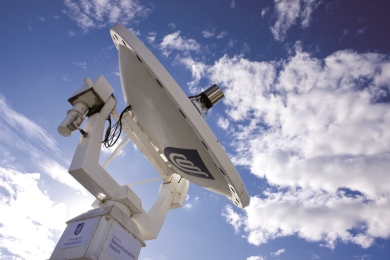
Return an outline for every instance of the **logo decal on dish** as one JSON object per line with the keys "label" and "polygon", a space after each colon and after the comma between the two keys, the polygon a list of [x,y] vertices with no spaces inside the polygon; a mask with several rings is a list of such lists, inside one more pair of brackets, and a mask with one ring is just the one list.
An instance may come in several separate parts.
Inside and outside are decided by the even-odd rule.
{"label": "logo decal on dish", "polygon": [[191,176],[208,179],[215,179],[208,170],[201,158],[197,150],[190,149],[186,149],[170,147],[166,147],[164,150],[164,154],[170,163],[177,169],[182,172]]}

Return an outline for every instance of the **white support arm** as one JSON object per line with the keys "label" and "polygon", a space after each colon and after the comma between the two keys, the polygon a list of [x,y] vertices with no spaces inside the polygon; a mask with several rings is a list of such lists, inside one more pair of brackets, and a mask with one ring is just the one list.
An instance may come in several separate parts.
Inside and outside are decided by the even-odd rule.
{"label": "white support arm", "polygon": [[164,222],[169,209],[178,207],[182,206],[188,190],[189,184],[188,180],[182,179],[178,174],[173,174],[171,180],[167,183],[163,183],[160,188],[159,197],[147,214],[144,210],[141,214],[135,214],[132,219],[136,222],[145,240],[149,240],[156,239],[161,229]]}
{"label": "white support arm", "polygon": [[87,137],[81,137],[68,172],[77,180],[93,195],[98,198],[98,195],[104,194],[106,199],[110,199],[114,197],[116,192],[119,188],[119,186],[115,180],[99,165],[99,161],[101,146],[101,142],[104,130],[105,120],[114,108],[116,103],[114,99],[111,97],[99,113],[97,113],[88,118],[84,131],[88,133]]}
{"label": "white support arm", "polygon": [[[102,109],[89,117],[84,128],[86,135],[81,137],[68,172],[91,193],[97,199],[93,205],[97,207],[110,204],[115,204],[121,207],[124,212],[130,210],[125,214],[129,217],[136,223],[144,239],[148,240],[157,238],[169,210],[175,208],[182,206],[189,187],[189,182],[173,172],[154,147],[129,113],[125,113],[122,119],[124,131],[147,157],[155,167],[163,179],[163,183],[161,184],[159,196],[149,212],[146,212],[142,207],[142,201],[127,185],[121,186],[106,171],[99,163],[102,139],[106,120],[110,114],[117,120],[119,116],[115,111],[116,101],[111,95],[106,100]],[[101,86],[100,91],[102,92],[106,89]],[[111,88],[108,83],[104,86]],[[92,92],[80,92],[89,94]],[[76,96],[82,99],[83,96]],[[99,84],[95,83],[94,87]]]}
{"label": "white support arm", "polygon": [[100,200],[121,200],[121,202],[131,207],[133,212],[140,213],[142,208],[142,202],[131,190],[127,192],[127,187],[121,187],[106,171],[99,163],[99,160],[101,148],[101,142],[104,130],[105,121],[113,109],[115,108],[116,102],[114,98],[110,97],[100,112],[92,115],[88,119],[84,130],[89,134],[85,137],[81,136],[80,140],[68,172],[93,195]]}

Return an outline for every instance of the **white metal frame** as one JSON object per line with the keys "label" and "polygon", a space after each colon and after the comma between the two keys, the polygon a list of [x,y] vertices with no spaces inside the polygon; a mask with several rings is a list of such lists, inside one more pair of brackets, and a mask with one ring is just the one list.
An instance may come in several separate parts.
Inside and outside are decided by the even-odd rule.
{"label": "white metal frame", "polygon": [[[89,117],[84,128],[86,135],[81,137],[68,172],[96,198],[93,207],[97,209],[115,206],[115,214],[118,216],[116,222],[140,241],[143,246],[145,240],[156,239],[160,231],[169,210],[183,205],[189,186],[188,180],[182,178],[171,170],[160,156],[150,156],[148,151],[154,151],[143,146],[152,146],[133,119],[128,111],[123,117],[123,128],[127,135],[148,158],[155,167],[161,168],[162,183],[160,189],[159,196],[150,210],[146,212],[142,207],[142,201],[132,190],[128,185],[120,186],[104,168],[99,163],[102,139],[106,120],[110,114],[118,121],[119,116],[115,110],[116,102],[112,95],[112,89],[102,75],[95,83],[85,80],[94,93],[99,97],[99,90],[94,89],[94,85],[98,85],[102,81],[111,92],[100,112],[94,114]],[[108,255],[101,256],[102,249],[91,243],[96,240],[91,237],[89,247],[80,253],[80,247],[62,249],[57,246],[50,259],[81,259],[115,259],[106,257]],[[93,217],[113,215],[111,208],[108,212],[95,211],[83,214],[76,218],[68,221],[68,225],[81,219],[89,219]],[[94,234],[108,236],[113,222],[104,223],[100,221]],[[112,154],[104,165],[105,166],[115,157],[128,141],[125,139]],[[74,96],[78,97],[80,94],[87,93],[84,85]],[[129,222],[133,223],[130,229],[125,227]],[[69,124],[65,119],[61,126]],[[161,161],[157,161],[152,158],[161,158]],[[97,232],[99,228],[106,231]]]}

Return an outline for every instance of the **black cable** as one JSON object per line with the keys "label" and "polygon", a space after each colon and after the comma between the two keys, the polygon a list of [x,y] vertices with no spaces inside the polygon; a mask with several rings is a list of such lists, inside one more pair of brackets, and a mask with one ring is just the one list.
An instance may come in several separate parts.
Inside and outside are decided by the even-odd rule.
{"label": "black cable", "polygon": [[122,118],[125,113],[131,110],[131,105],[130,105],[124,109],[121,113],[119,117],[119,119],[111,128],[111,119],[110,115],[107,119],[107,120],[109,123],[109,125],[106,130],[105,136],[102,142],[106,148],[108,148],[114,146],[121,134],[122,130]]}
{"label": "black cable", "polygon": [[111,116],[109,115],[107,119],[107,120],[109,124],[106,130],[104,138],[102,142],[106,148],[111,147],[108,145],[108,141],[110,137],[111,129]]}

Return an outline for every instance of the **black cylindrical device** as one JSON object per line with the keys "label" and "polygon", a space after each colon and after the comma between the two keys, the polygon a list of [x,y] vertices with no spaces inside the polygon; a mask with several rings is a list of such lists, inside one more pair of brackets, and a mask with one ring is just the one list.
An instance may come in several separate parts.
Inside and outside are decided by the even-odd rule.
{"label": "black cylindrical device", "polygon": [[208,109],[209,109],[218,102],[224,97],[224,95],[222,91],[218,85],[214,84],[213,85],[198,95],[202,98],[200,98],[200,102]]}

